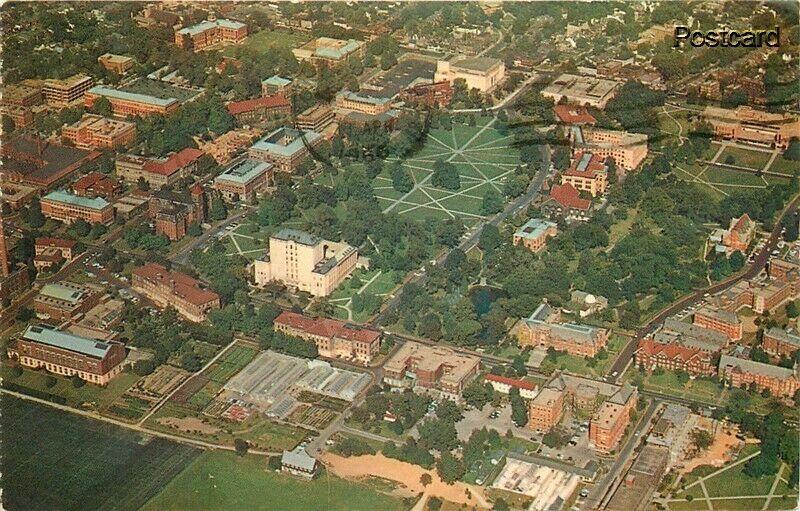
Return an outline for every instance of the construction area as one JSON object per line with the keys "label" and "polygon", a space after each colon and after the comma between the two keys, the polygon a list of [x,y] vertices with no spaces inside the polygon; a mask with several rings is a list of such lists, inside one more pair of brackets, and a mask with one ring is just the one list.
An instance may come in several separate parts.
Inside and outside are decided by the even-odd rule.
{"label": "construction area", "polygon": [[370,384],[370,375],[336,368],[324,361],[304,359],[267,351],[256,358],[224,386],[223,398],[228,401],[255,407],[266,413],[270,417],[281,419],[288,417],[301,403],[300,397],[304,391],[350,402]]}
{"label": "construction area", "polygon": [[576,490],[581,479],[579,475],[540,465],[509,456],[503,469],[492,484],[493,488],[522,494],[533,498],[527,510],[531,511],[547,511],[551,509],[561,509]]}

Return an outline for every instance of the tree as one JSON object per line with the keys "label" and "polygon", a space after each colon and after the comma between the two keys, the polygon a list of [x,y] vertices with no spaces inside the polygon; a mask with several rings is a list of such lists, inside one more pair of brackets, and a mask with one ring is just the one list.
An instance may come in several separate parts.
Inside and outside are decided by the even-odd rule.
{"label": "tree", "polygon": [[429,497],[426,505],[427,511],[440,511],[443,504],[443,502],[440,498],[433,496]]}
{"label": "tree", "polygon": [[218,221],[223,220],[227,217],[228,213],[227,208],[222,198],[218,196],[214,196],[211,202],[211,206],[209,210],[209,217],[213,220]]}
{"label": "tree", "polygon": [[419,426],[420,442],[423,445],[442,452],[454,449],[458,446],[458,439],[456,430],[453,422],[437,418],[424,422]]}
{"label": "tree", "polygon": [[188,234],[195,237],[202,235],[202,230],[200,226],[197,222],[193,222],[188,226],[187,230],[187,234]]}
{"label": "tree", "polygon": [[51,375],[47,375],[45,378],[45,385],[47,388],[51,388],[55,387],[58,382],[58,381],[55,377]]}
{"label": "tree", "polygon": [[1,115],[2,123],[2,134],[9,135],[13,133],[15,128],[15,125],[11,117],[5,114]]}
{"label": "tree", "polygon": [[458,190],[460,187],[460,176],[456,167],[453,163],[445,161],[441,159],[437,159],[433,165],[433,172],[431,176],[431,182],[434,186],[451,190]]}
{"label": "tree", "polygon": [[84,386],[85,385],[85,381],[76,374],[70,378],[71,383],[74,388],[80,388]]}
{"label": "tree", "polygon": [[500,194],[492,188],[489,188],[485,193],[483,199],[481,209],[482,215],[489,216],[495,214],[501,211],[503,207],[503,200]]}
{"label": "tree", "polygon": [[397,64],[397,56],[393,53],[385,52],[381,57],[381,69],[385,71],[389,69]]}
{"label": "tree", "polygon": [[248,441],[240,438],[234,438],[234,444],[235,450],[237,455],[244,456],[248,451],[250,446]]}
{"label": "tree", "polygon": [[430,474],[426,472],[420,476],[420,483],[425,487],[432,483],[432,478]]}
{"label": "tree", "polygon": [[461,479],[465,473],[465,468],[464,463],[453,455],[448,451],[443,451],[436,465],[438,474],[443,481],[449,484],[451,484]]}
{"label": "tree", "polygon": [[509,393],[509,396],[512,408],[512,420],[518,428],[526,425],[528,421],[528,411],[527,406],[524,400],[520,395],[519,387],[512,387]]}
{"label": "tree", "polygon": [[111,117],[113,114],[113,109],[110,100],[105,97],[100,97],[94,101],[91,110],[95,113],[101,115],[105,117]]}
{"label": "tree", "polygon": [[510,511],[510,507],[509,506],[504,499],[500,498],[499,498],[494,502],[493,511]]}
{"label": "tree", "polygon": [[690,438],[694,447],[698,451],[703,451],[709,448],[713,442],[713,435],[706,430],[700,429],[693,429],[690,433]]}
{"label": "tree", "polygon": [[436,416],[441,419],[450,422],[456,423],[464,418],[461,408],[455,403],[448,400],[440,402],[440,403],[436,411]]}
{"label": "tree", "polygon": [[413,178],[407,169],[400,163],[396,161],[390,168],[390,176],[392,181],[392,185],[395,190],[404,193],[410,192],[414,185]]}

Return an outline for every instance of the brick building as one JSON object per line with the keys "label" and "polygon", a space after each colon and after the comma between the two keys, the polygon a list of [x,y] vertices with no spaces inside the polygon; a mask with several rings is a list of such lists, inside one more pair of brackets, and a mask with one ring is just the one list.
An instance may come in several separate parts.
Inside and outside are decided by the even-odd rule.
{"label": "brick building", "polygon": [[725,355],[720,356],[718,371],[720,375],[729,385],[739,388],[753,385],[760,390],[768,389],[772,395],[787,398],[792,398],[800,387],[800,381],[797,370],[798,365],[791,369]]}
{"label": "brick building", "polygon": [[311,131],[301,131],[288,127],[281,127],[262,138],[250,147],[249,154],[251,158],[273,164],[276,170],[291,173],[295,171],[310,155],[309,147],[313,148],[324,140],[319,133]]}
{"label": "brick building", "polygon": [[693,323],[702,327],[718,331],[726,335],[732,341],[737,341],[741,339],[743,334],[743,324],[735,312],[720,309],[710,306],[704,306],[695,312],[694,316]]}
{"label": "brick building", "polygon": [[4,178],[9,181],[39,188],[50,189],[65,181],[77,171],[100,156],[101,152],[84,150],[37,138],[21,135],[4,141],[0,146],[0,154],[2,154]]}
{"label": "brick building", "polygon": [[528,427],[535,430],[543,432],[547,432],[559,423],[563,415],[564,409],[564,392],[556,389],[546,387],[541,390],[534,399],[529,402],[529,418]]}
{"label": "brick building", "polygon": [[81,219],[91,224],[100,223],[109,226],[114,220],[114,211],[112,205],[102,198],[95,198],[81,197],[66,191],[59,190],[49,193],[40,200],[42,213],[45,217],[50,218],[69,224]]}
{"label": "brick building", "polygon": [[41,270],[49,268],[64,261],[71,261],[75,255],[75,251],[76,241],[57,238],[41,237],[36,239],[34,247],[35,251],[34,264],[37,270]]}
{"label": "brick building", "polygon": [[210,290],[201,282],[182,273],[168,270],[163,266],[155,263],[150,263],[133,270],[131,283],[134,290],[141,293],[161,307],[174,307],[180,315],[193,322],[201,322],[205,320],[209,312],[220,308],[220,298],[218,294]]}
{"label": "brick building", "polygon": [[715,137],[725,140],[731,140],[742,143],[785,150],[792,138],[800,138],[800,117],[783,113],[771,113],[754,109],[749,106],[742,105],[734,109],[727,109],[711,106],[704,108],[703,115],[713,127]]}
{"label": "brick building", "polygon": [[109,53],[106,53],[98,57],[98,61],[106,70],[111,71],[117,74],[123,74],[132,69],[135,62],[133,58],[121,55],[117,55]]}
{"label": "brick building", "polygon": [[79,196],[92,198],[99,197],[110,199],[122,193],[122,187],[119,182],[99,172],[95,171],[81,177],[72,185],[72,189],[75,194]]}
{"label": "brick building", "polygon": [[184,189],[180,192],[175,192],[167,188],[156,191],[151,196],[148,202],[148,216],[154,221],[156,233],[162,234],[173,241],[180,240],[185,236],[190,225],[195,224],[202,224],[206,220],[207,205],[205,192],[199,183],[195,183],[188,192]]}
{"label": "brick building", "polygon": [[410,341],[406,341],[394,355],[384,364],[384,382],[392,387],[401,388],[410,388],[417,392],[429,394],[439,398],[460,402],[463,389],[478,373],[480,362],[478,357],[460,354],[449,348],[441,346],[429,346]]}
{"label": "brick building", "polygon": [[784,329],[776,327],[773,327],[764,332],[762,347],[767,353],[776,356],[792,357],[796,351],[800,350],[800,336],[795,332],[790,332]]}
{"label": "brick building", "polygon": [[554,114],[562,124],[571,125],[593,125],[596,123],[596,119],[590,114],[585,106],[580,105],[558,104],[553,107]]}
{"label": "brick building", "polygon": [[620,86],[620,82],[592,77],[567,74],[562,74],[541,91],[542,96],[552,99],[556,103],[560,103],[563,99],[571,104],[594,107],[602,110],[611,98],[615,96]]}
{"label": "brick building", "polygon": [[107,99],[111,103],[113,114],[120,117],[137,116],[144,116],[155,114],[166,116],[175,112],[179,106],[178,100],[174,98],[161,98],[144,94],[134,93],[103,86],[96,86],[86,91],[84,99],[86,108],[92,108],[97,100],[102,97]]}
{"label": "brick building", "polygon": [[105,385],[122,371],[126,353],[125,349],[121,344],[103,342],[86,338],[45,326],[29,326],[25,331],[8,349],[8,357],[23,366],[35,369],[42,368],[53,374],[68,377],[76,375],[87,382],[99,385]]}
{"label": "brick building", "polygon": [[490,373],[485,373],[484,380],[491,385],[495,391],[508,395],[512,388],[516,388],[520,391],[520,396],[525,399],[532,399],[536,397],[538,388],[536,384],[530,381],[497,375]]}
{"label": "brick building", "polygon": [[262,86],[262,96],[269,96],[278,93],[282,93],[286,96],[289,97],[292,90],[292,81],[293,80],[276,75],[274,75],[266,79],[262,80],[261,84]]}
{"label": "brick building", "polygon": [[56,79],[48,79],[43,82],[42,92],[46,101],[49,106],[60,107],[66,107],[74,104],[83,98],[85,93],[92,87],[93,79],[85,75],[78,74],[62,80]]}
{"label": "brick building", "polygon": [[[30,280],[27,266],[22,263],[15,265],[12,264],[6,243],[2,218],[0,216],[0,301],[12,298],[28,289]],[[0,307],[0,312],[2,312],[3,307]]]}
{"label": "brick building", "polygon": [[584,191],[588,193],[593,197],[605,193],[608,181],[608,175],[606,166],[603,159],[593,153],[587,152],[579,152],[574,155],[571,165],[562,173],[561,180],[561,185],[569,184],[579,191]]}
{"label": "brick building", "polygon": [[399,100],[416,105],[421,105],[432,108],[445,108],[450,104],[453,94],[453,89],[450,81],[441,81],[430,84],[419,84],[406,89],[399,95]]}
{"label": "brick building", "polygon": [[308,61],[318,67],[334,67],[347,62],[352,59],[359,60],[363,59],[367,45],[362,41],[358,41],[353,39],[343,40],[326,37],[319,37],[308,42],[299,47],[292,50],[293,54],[298,61]]}
{"label": "brick building", "polygon": [[110,119],[94,114],[84,114],[80,120],[71,125],[63,127],[61,134],[64,141],[71,143],[76,147],[83,149],[117,149],[134,144],[136,137],[136,125],[131,122]]}
{"label": "brick building", "polygon": [[570,184],[555,184],[550,187],[549,194],[542,204],[542,212],[549,216],[556,216],[568,220],[581,221],[588,220],[591,207],[591,200],[582,198],[576,188]]}
{"label": "brick building", "polygon": [[722,235],[722,244],[727,248],[729,252],[738,251],[746,253],[749,245],[755,236],[756,224],[745,212],[741,217],[731,219],[729,227]]}
{"label": "brick building", "polygon": [[326,128],[334,122],[334,113],[330,106],[325,104],[318,104],[310,107],[296,117],[295,122],[296,129],[303,131],[311,131],[321,133]]}
{"label": "brick building", "polygon": [[219,191],[225,200],[233,202],[244,201],[250,203],[254,203],[258,194],[266,190],[272,179],[272,165],[261,161],[247,159],[243,159],[230,166],[215,178],[213,186],[215,190]]}
{"label": "brick building", "polygon": [[589,442],[598,452],[605,453],[613,451],[617,446],[631,420],[630,415],[636,404],[638,394],[634,387],[625,385],[601,405],[590,420],[589,435]]}
{"label": "brick building", "polygon": [[88,286],[62,281],[61,282],[45,284],[34,299],[34,310],[39,317],[45,317],[56,324],[75,319],[79,315],[85,313],[98,304],[102,293]]}
{"label": "brick building", "polygon": [[190,147],[171,154],[166,158],[155,159],[134,155],[121,155],[116,158],[115,165],[117,177],[136,184],[141,178],[153,188],[160,188],[171,185],[180,179],[197,171],[199,159],[204,155],[203,151]]}
{"label": "brick building", "polygon": [[530,316],[519,321],[511,330],[511,335],[516,337],[521,347],[530,346],[548,348],[552,347],[559,351],[564,351],[573,355],[593,357],[597,354],[599,350],[605,347],[608,341],[609,333],[607,329],[571,323],[561,323],[561,315],[559,310],[552,307],[543,302]]}
{"label": "brick building", "polygon": [[389,109],[392,101],[390,98],[375,97],[355,92],[345,90],[338,93],[335,99],[335,105],[338,110],[354,111],[363,113],[368,115],[375,116],[386,113]]}
{"label": "brick building", "polygon": [[282,93],[278,93],[273,95],[246,100],[228,103],[226,107],[229,113],[241,124],[252,124],[274,119],[290,116],[292,112],[291,101]]}
{"label": "brick building", "polygon": [[624,172],[634,170],[644,161],[648,154],[647,135],[622,131],[609,130],[591,127],[572,126],[570,130],[570,138],[573,144],[573,154],[580,152],[591,152],[603,161],[607,158],[612,158],[618,168]]}
{"label": "brick building", "polygon": [[513,245],[516,246],[522,245],[529,250],[536,253],[544,249],[548,238],[557,236],[557,226],[555,223],[535,218],[530,219],[516,231],[513,237]]}
{"label": "brick building", "polygon": [[196,25],[183,28],[175,32],[175,44],[183,48],[197,51],[219,43],[239,43],[247,37],[248,33],[248,28],[246,24],[231,20],[223,19],[217,19],[202,22]]}
{"label": "brick building", "polygon": [[376,330],[332,319],[321,317],[313,318],[292,312],[284,311],[274,321],[275,331],[283,332],[288,335],[298,337],[315,343],[321,356],[331,358],[339,358],[356,361],[365,365],[370,363],[374,357],[378,355],[380,348],[381,332]]}
{"label": "brick building", "polygon": [[697,348],[686,346],[676,343],[663,343],[657,342],[651,338],[645,338],[640,341],[635,354],[635,364],[649,373],[658,367],[670,371],[684,371],[693,377],[700,376],[710,376],[714,374],[716,369],[712,362],[712,354]]}

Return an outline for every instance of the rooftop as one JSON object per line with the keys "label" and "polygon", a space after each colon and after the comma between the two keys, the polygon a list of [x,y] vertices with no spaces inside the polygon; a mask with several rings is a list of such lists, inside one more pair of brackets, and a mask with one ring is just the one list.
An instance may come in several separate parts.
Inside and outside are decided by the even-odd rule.
{"label": "rooftop", "polygon": [[64,332],[51,327],[41,325],[39,326],[29,326],[23,334],[23,338],[27,340],[37,342],[66,350],[101,359],[105,356],[111,347],[109,344]]}
{"label": "rooftop", "polygon": [[310,234],[306,232],[290,228],[284,228],[270,237],[272,238],[284,241],[291,241],[309,246],[315,246],[323,240],[317,236]]}
{"label": "rooftop", "polygon": [[177,32],[182,35],[189,35],[193,36],[214,28],[221,27],[236,30],[246,27],[246,24],[235,21],[224,19],[219,19],[212,21],[204,21],[195,25],[183,28]]}
{"label": "rooftop", "polygon": [[75,285],[66,285],[59,283],[49,283],[42,287],[39,294],[42,296],[69,303],[71,305],[75,305],[79,303],[84,296],[88,293],[88,289]]}
{"label": "rooftop", "polygon": [[293,80],[276,75],[272,76],[263,80],[262,81],[262,85],[267,85],[277,87],[284,87],[291,84]]}
{"label": "rooftop", "polygon": [[544,235],[549,229],[558,228],[555,223],[537,218],[531,218],[515,232],[515,236],[517,236],[529,239],[537,239]]}
{"label": "rooftop", "polygon": [[222,173],[215,178],[215,182],[222,181],[228,181],[240,184],[246,184],[250,182],[271,169],[273,165],[260,161],[249,159],[245,159],[234,164],[228,168]]}
{"label": "rooftop", "polygon": [[462,58],[451,61],[451,67],[475,71],[484,72],[490,71],[492,69],[497,66],[502,65],[502,61],[499,59],[487,57],[465,57],[467,58]]}
{"label": "rooftop", "polygon": [[104,97],[153,105],[162,107],[166,107],[179,102],[176,98],[159,98],[154,96],[124,91],[104,86],[95,86],[88,90],[89,93]]}
{"label": "rooftop", "polygon": [[268,134],[253,144],[252,148],[257,150],[269,152],[284,156],[291,156],[304,148],[306,144],[312,144],[322,136],[314,131],[302,131],[288,127],[281,127]]}
{"label": "rooftop", "polygon": [[724,373],[728,370],[744,373],[750,373],[783,380],[792,377],[796,372],[792,369],[735,357],[723,354],[720,358],[719,365],[719,369],[720,373]]}
{"label": "rooftop", "polygon": [[289,311],[284,311],[275,319],[275,323],[282,324],[298,329],[313,335],[330,338],[340,338],[350,341],[365,342],[370,343],[380,338],[382,334],[378,331],[352,324],[347,323],[333,319],[322,317],[313,318]]}
{"label": "rooftop", "polygon": [[800,349],[800,336],[793,332],[789,332],[781,328],[776,327],[772,327],[766,334],[766,336],[771,337],[780,341],[784,343],[793,345],[798,349]]}
{"label": "rooftop", "polygon": [[149,263],[133,270],[133,275],[140,277],[162,286],[169,286],[172,290],[173,294],[190,302],[196,305],[202,305],[219,299],[219,295],[208,289],[199,281],[189,276],[182,273],[168,270],[163,266],[155,263]]}
{"label": "rooftop", "polygon": [[109,203],[104,199],[99,197],[93,198],[78,196],[63,190],[56,190],[46,195],[42,200],[47,200],[74,205],[80,207],[97,210],[101,210],[109,206]]}

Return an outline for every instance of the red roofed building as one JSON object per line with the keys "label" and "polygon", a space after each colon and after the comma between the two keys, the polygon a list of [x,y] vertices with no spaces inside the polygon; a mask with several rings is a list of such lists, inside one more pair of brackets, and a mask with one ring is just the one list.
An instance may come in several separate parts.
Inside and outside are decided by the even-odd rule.
{"label": "red roofed building", "polygon": [[409,103],[431,107],[445,107],[449,105],[452,99],[453,93],[453,88],[449,81],[445,81],[429,84],[422,84],[414,86],[404,90],[400,95],[400,99]]}
{"label": "red roofed building", "polygon": [[140,178],[145,180],[152,188],[160,188],[164,186],[172,185],[175,181],[192,173],[197,169],[199,159],[203,156],[204,152],[198,149],[189,147],[172,154],[168,158],[160,159],[152,159],[134,155],[122,155],[118,157],[115,163],[117,175],[126,181],[136,183]]}
{"label": "red roofed building", "polygon": [[103,197],[109,199],[117,195],[121,192],[121,187],[118,182],[99,172],[92,172],[80,178],[80,179],[73,184],[73,190],[76,195],[88,197]]}
{"label": "red roofed building", "polygon": [[321,356],[331,358],[341,358],[358,361],[367,364],[378,354],[380,347],[381,332],[375,330],[323,317],[313,318],[292,312],[284,311],[274,320],[274,327],[276,331],[314,342]]}
{"label": "red roofed building", "polygon": [[183,316],[191,321],[200,322],[205,320],[208,312],[220,308],[220,298],[218,294],[210,290],[201,282],[182,273],[168,270],[163,266],[155,263],[149,263],[133,270],[131,283],[134,290],[141,293],[161,307],[173,307]]}
{"label": "red roofed building", "polygon": [[227,105],[228,112],[237,119],[240,124],[246,124],[255,123],[278,117],[291,115],[291,101],[282,93],[272,95],[238,102],[232,102]]}
{"label": "red roofed building", "polygon": [[709,376],[714,374],[715,368],[712,362],[712,354],[703,350],[674,343],[659,343],[648,337],[640,341],[635,356],[635,363],[640,367],[649,372],[658,367],[671,371],[684,371],[693,376]]}
{"label": "red roofed building", "polygon": [[559,104],[554,106],[553,110],[559,121],[565,124],[576,125],[593,125],[596,123],[596,119],[589,113],[587,108],[583,106],[564,104]]}
{"label": "red roofed building", "polygon": [[537,385],[528,381],[506,377],[489,373],[485,375],[485,381],[492,385],[495,391],[509,395],[511,388],[518,388],[520,392],[520,396],[526,399],[532,399],[536,397],[537,393]]}
{"label": "red roofed building", "polygon": [[732,251],[738,251],[745,253],[755,234],[756,223],[746,213],[737,219],[731,219],[729,229],[723,233],[722,243]]}
{"label": "red roofed building", "polygon": [[607,185],[607,173],[606,166],[602,158],[589,152],[577,152],[569,168],[562,174],[561,181],[561,185],[569,184],[579,191],[586,191],[594,197],[605,192]]}
{"label": "red roofed building", "polygon": [[572,185],[568,184],[555,184],[551,186],[549,196],[544,202],[542,206],[543,212],[550,216],[554,215],[568,219],[583,220],[587,220],[589,211],[591,206],[591,200],[587,199],[581,198],[577,189]]}

